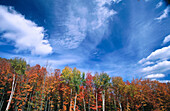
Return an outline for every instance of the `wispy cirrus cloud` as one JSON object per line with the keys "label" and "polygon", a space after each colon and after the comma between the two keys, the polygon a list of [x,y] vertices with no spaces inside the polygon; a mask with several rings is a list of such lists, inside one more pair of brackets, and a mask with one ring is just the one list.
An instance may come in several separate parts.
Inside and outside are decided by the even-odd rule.
{"label": "wispy cirrus cloud", "polygon": [[159,17],[155,18],[155,20],[159,20],[160,22],[163,18],[164,19],[168,17],[169,10],[170,12],[170,7],[168,5],[167,7]]}
{"label": "wispy cirrus cloud", "polygon": [[156,6],[156,8],[158,8],[162,6],[163,4],[163,2],[161,0]]}
{"label": "wispy cirrus cloud", "polygon": [[[117,12],[112,9],[109,8],[113,2],[112,0],[98,0],[90,1],[92,0],[84,1],[80,2],[79,0],[73,0],[72,2],[68,3],[66,7],[65,6],[67,12],[64,17],[65,19],[59,23],[62,27],[63,32],[61,34],[60,31],[57,35],[57,38],[56,36],[52,36],[51,39],[51,41],[54,47],[59,49],[59,47],[61,48],[70,49],[74,49],[80,46],[80,45],[87,37],[87,33],[90,38],[90,39],[95,41],[96,43],[96,39],[101,39],[105,30],[109,30],[107,28],[108,21],[110,17],[117,13]],[[96,33],[100,33],[100,37],[94,37],[93,34]]]}
{"label": "wispy cirrus cloud", "polygon": [[17,51],[29,51],[34,55],[46,55],[52,53],[52,48],[48,42],[49,41],[44,39],[45,35],[45,32],[43,27],[39,27],[38,25],[33,22],[29,20],[25,19],[25,17],[17,12],[11,7],[4,6],[0,5],[0,33],[2,33],[1,39],[2,38],[4,38],[10,41],[14,42],[15,46],[17,49]]}
{"label": "wispy cirrus cloud", "polygon": [[123,0],[113,0],[114,3],[118,3],[122,1]]}

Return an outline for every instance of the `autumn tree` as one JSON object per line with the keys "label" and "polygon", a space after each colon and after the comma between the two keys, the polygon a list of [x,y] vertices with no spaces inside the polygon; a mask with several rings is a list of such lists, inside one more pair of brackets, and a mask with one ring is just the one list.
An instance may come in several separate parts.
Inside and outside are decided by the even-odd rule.
{"label": "autumn tree", "polygon": [[110,78],[108,74],[103,72],[103,73],[100,74],[100,81],[102,88],[102,97],[103,105],[102,103],[103,109],[103,111],[105,111],[105,93],[110,84]]}
{"label": "autumn tree", "polygon": [[26,66],[26,61],[25,60],[20,58],[21,59],[16,58],[14,59],[12,59],[10,60],[11,66],[12,67],[14,71],[13,76],[12,88],[10,97],[6,108],[6,111],[8,111],[10,105],[12,100],[12,98],[14,94],[18,79],[17,76],[23,76],[25,74]]}

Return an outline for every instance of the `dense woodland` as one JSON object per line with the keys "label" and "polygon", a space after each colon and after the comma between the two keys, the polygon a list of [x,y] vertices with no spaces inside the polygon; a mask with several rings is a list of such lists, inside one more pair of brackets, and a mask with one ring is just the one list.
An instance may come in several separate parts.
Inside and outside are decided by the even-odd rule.
{"label": "dense woodland", "polygon": [[0,57],[0,111],[10,110],[11,111],[16,111],[20,110],[25,111],[79,111],[170,111],[170,83],[161,83],[157,81],[144,80],[140,79],[133,79],[131,82],[127,81],[126,82],[120,77],[111,77],[106,73],[96,73],[94,76],[90,73],[82,73],[76,68],[73,69],[67,66],[62,71],[59,69],[55,69],[53,73],[52,71],[48,72],[45,67],[41,67],[40,65],[32,66],[32,67],[26,63],[24,59],[17,58],[8,60]]}

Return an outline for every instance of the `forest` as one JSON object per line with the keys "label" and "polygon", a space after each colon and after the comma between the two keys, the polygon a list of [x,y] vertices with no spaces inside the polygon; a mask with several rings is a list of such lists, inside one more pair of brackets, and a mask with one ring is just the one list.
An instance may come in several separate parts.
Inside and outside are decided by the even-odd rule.
{"label": "forest", "polygon": [[27,64],[25,60],[21,58],[17,58],[11,59],[0,58],[0,111],[170,111],[170,83],[161,83],[157,81],[152,81],[148,79],[134,79],[131,81],[123,81],[123,77],[111,77],[106,73],[104,72],[92,74],[89,72],[85,74],[81,72],[76,68],[71,68],[67,66],[62,70],[56,69],[53,71],[48,71],[47,67],[43,67],[39,65],[31,66]]}

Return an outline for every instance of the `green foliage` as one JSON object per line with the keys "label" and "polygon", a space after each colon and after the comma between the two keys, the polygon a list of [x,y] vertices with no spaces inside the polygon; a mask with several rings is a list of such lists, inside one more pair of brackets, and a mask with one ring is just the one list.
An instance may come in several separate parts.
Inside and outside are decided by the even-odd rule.
{"label": "green foliage", "polygon": [[83,71],[81,81],[83,86],[87,85],[86,84],[85,73]]}
{"label": "green foliage", "polygon": [[63,79],[63,83],[64,82],[71,85],[72,86],[73,85],[72,82],[73,75],[72,70],[71,68],[67,66],[68,67],[65,67],[62,71],[61,78]]}
{"label": "green foliage", "polygon": [[75,68],[73,70],[73,77],[72,81],[74,85],[76,92],[79,92],[79,87],[81,83],[81,72]]}
{"label": "green foliage", "polygon": [[108,74],[103,72],[103,73],[100,74],[100,80],[101,84],[105,90],[110,84],[110,79],[111,79]]}
{"label": "green foliage", "polygon": [[25,60],[21,58],[13,58],[15,59],[10,59],[10,61],[11,65],[14,70],[14,72],[20,75],[25,74],[26,66],[27,65]]}

